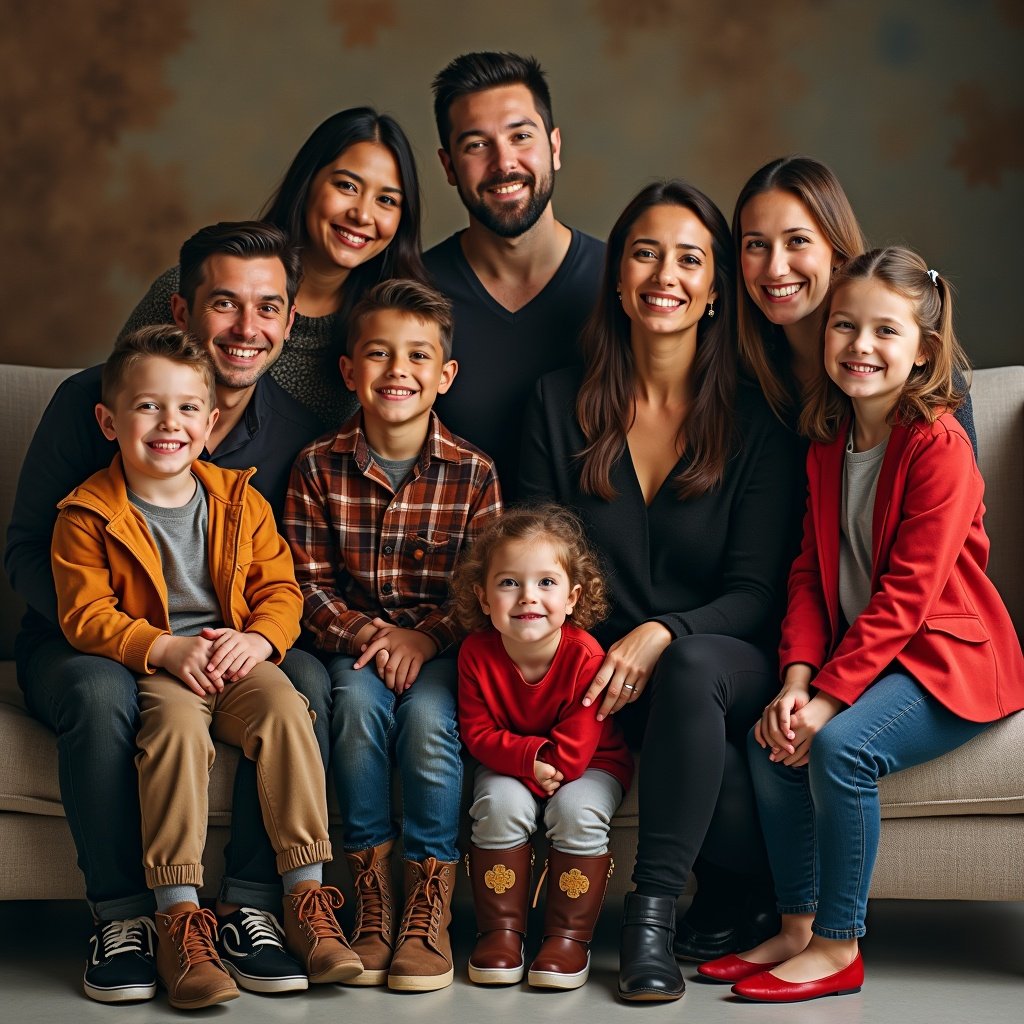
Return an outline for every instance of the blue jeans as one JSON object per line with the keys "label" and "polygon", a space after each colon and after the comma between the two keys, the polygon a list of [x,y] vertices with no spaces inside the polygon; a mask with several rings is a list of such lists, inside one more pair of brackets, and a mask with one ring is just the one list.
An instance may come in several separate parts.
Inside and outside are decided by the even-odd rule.
{"label": "blue jeans", "polygon": [[354,671],[354,658],[338,655],[327,663],[331,678],[331,767],[344,822],[345,850],[362,850],[397,838],[391,810],[391,767],[396,764],[402,787],[402,830],[405,860],[421,862],[431,856],[446,862],[458,861],[457,838],[462,780],[462,762],[456,716],[456,659],[440,657],[424,662],[416,682],[399,697],[386,687],[371,664]]}
{"label": "blue jeans", "polygon": [[842,940],[864,936],[868,893],[879,841],[880,811],[877,783],[880,777],[933,759],[969,741],[992,724],[966,721],[948,710],[908,675],[898,672],[881,677],[850,707],[837,714],[814,738],[807,767],[793,768],[768,761],[768,753],[755,742],[752,730],[748,739],[751,773],[775,882],[779,912],[785,914],[816,914],[812,931],[825,938]]}
{"label": "blue jeans", "polygon": [[[29,711],[57,734],[60,795],[78,855],[78,865],[85,878],[87,897],[98,920],[115,920],[153,913],[155,905],[143,872],[138,780],[135,762],[139,715],[135,675],[115,660],[78,652],[57,633],[20,632],[16,644],[18,677]],[[264,830],[255,779],[256,764],[242,757],[235,781],[231,836],[226,852],[226,878],[222,898],[279,913],[281,889],[272,846]],[[326,687],[327,671],[313,656],[294,650],[289,652],[281,667],[300,691],[318,692]],[[316,728],[322,754],[327,748],[327,715]]]}

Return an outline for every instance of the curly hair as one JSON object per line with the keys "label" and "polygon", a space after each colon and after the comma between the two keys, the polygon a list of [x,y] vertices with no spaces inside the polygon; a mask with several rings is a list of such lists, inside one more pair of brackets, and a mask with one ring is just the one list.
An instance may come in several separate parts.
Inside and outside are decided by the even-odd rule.
{"label": "curly hair", "polygon": [[604,619],[609,611],[606,586],[597,557],[589,545],[582,523],[572,512],[554,502],[513,507],[490,525],[460,558],[451,582],[455,613],[461,625],[469,631],[480,631],[490,626],[490,618],[483,612],[474,587],[485,588],[490,563],[499,547],[511,541],[545,541],[553,547],[560,563],[569,577],[570,587],[580,585],[581,591],[572,614],[572,620],[580,629],[589,629]]}

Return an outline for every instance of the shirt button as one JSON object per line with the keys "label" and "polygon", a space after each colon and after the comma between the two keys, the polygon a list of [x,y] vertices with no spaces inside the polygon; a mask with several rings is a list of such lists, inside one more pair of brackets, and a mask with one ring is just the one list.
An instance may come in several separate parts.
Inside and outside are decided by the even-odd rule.
{"label": "shirt button", "polygon": [[383,549],[383,553],[386,555],[390,555],[394,552],[394,548],[391,544],[386,544]]}
{"label": "shirt button", "polygon": [[393,585],[389,582],[385,582],[381,587],[382,594],[386,595],[390,595],[393,591]]}

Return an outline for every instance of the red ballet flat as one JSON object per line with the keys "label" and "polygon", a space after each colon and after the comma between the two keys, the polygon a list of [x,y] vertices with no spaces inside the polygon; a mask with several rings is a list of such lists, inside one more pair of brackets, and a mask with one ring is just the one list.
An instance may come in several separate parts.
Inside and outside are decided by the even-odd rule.
{"label": "red ballet flat", "polygon": [[732,988],[733,993],[747,1000],[762,1002],[798,1002],[831,995],[840,995],[860,992],[864,979],[863,959],[859,951],[854,961],[842,970],[824,978],[806,982],[788,982],[771,975],[767,970],[738,982]]}
{"label": "red ballet flat", "polygon": [[755,963],[747,961],[734,954],[730,954],[702,964],[697,967],[698,974],[710,980],[727,983],[734,983],[770,970],[778,965],[781,961],[777,962]]}

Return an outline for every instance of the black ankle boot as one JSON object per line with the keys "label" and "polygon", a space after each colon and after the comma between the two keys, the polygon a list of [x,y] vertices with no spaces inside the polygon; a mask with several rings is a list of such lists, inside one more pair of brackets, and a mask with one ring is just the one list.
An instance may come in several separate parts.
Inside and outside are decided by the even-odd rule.
{"label": "black ankle boot", "polygon": [[669,897],[651,897],[632,892],[626,895],[621,933],[618,993],[623,1000],[640,1001],[666,1001],[678,999],[685,992],[685,984],[672,953],[672,945],[675,927],[675,900]]}

